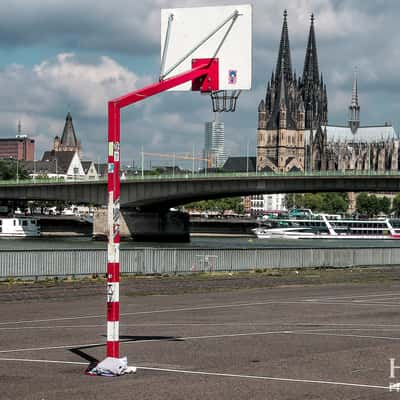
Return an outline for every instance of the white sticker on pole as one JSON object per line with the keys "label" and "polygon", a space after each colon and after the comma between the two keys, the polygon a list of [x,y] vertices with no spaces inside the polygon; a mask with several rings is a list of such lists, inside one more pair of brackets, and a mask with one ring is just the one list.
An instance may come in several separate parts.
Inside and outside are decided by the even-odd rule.
{"label": "white sticker on pole", "polygon": [[117,162],[119,161],[120,155],[120,143],[116,142],[114,142],[114,161]]}
{"label": "white sticker on pole", "polygon": [[108,283],[107,284],[107,302],[118,302],[119,300],[119,283],[117,282],[110,282]]}

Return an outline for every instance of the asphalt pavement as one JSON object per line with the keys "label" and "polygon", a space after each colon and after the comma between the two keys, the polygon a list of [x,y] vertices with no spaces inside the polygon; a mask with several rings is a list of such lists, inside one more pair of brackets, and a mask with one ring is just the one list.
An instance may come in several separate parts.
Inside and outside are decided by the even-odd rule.
{"label": "asphalt pavement", "polygon": [[[0,399],[48,400],[71,399],[175,399],[242,399],[278,400],[343,399],[399,399],[400,393],[389,389],[389,385],[397,382],[396,378],[390,379],[390,358],[395,358],[395,364],[400,366],[400,284],[394,281],[364,284],[287,285],[272,287],[214,290],[137,296],[132,282],[123,283],[121,289],[121,356],[127,356],[129,364],[138,367],[136,374],[113,378],[91,377],[83,373],[90,359],[102,360],[105,356],[105,291],[99,283],[79,286],[68,291],[65,287],[41,287],[41,293],[52,292],[51,296],[18,296],[25,289],[17,284],[6,292],[15,296],[2,297],[0,304],[0,378],[1,386]],[[400,369],[395,369],[395,373],[400,383]]]}

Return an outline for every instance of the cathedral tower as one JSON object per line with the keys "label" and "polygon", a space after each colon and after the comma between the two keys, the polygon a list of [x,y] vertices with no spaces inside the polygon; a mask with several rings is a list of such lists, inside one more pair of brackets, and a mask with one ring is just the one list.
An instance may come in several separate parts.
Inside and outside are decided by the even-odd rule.
{"label": "cathedral tower", "polygon": [[275,71],[267,84],[266,97],[260,102],[258,110],[257,155],[257,171],[264,171],[285,172],[303,170],[304,166],[304,140],[305,110],[296,76],[292,70],[287,19],[287,12],[285,9],[279,49]]}

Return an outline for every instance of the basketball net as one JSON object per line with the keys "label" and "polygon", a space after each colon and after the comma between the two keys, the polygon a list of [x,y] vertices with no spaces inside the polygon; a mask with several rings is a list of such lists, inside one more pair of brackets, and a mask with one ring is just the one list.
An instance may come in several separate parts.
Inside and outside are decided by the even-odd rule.
{"label": "basketball net", "polygon": [[219,90],[217,91],[211,91],[210,94],[212,102],[213,110],[214,113],[219,112],[217,113],[226,112],[235,112],[237,100],[242,90],[234,90],[230,91],[226,90]]}

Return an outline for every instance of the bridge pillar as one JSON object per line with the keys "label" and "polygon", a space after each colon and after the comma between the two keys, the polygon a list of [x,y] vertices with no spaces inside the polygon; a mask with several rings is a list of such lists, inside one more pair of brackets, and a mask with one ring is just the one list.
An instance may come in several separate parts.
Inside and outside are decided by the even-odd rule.
{"label": "bridge pillar", "polygon": [[[190,237],[189,214],[175,211],[165,211],[143,212],[127,208],[121,208],[121,238],[127,240],[132,239],[136,241],[182,242],[190,242]],[[100,209],[94,214],[93,229],[93,239],[106,240],[107,236],[107,209]]]}

